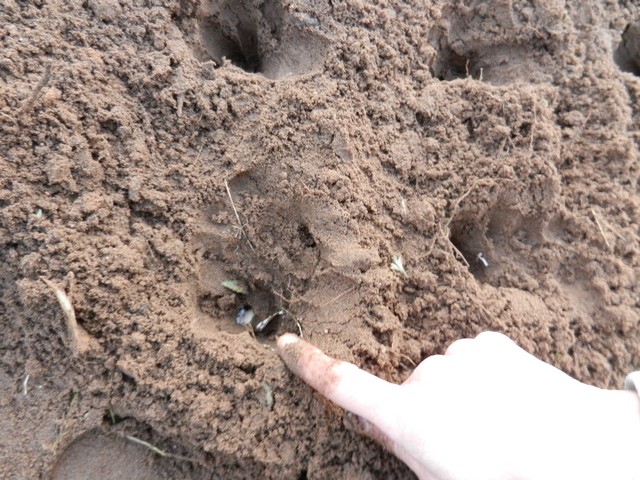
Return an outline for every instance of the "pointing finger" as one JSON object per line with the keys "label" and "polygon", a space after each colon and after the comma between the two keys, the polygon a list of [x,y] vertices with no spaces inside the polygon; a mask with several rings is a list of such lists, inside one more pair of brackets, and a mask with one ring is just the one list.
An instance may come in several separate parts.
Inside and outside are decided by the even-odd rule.
{"label": "pointing finger", "polygon": [[410,451],[398,443],[399,437],[404,432],[399,418],[402,414],[402,401],[400,393],[400,386],[389,383],[358,368],[353,364],[334,359],[322,353],[319,349],[291,334],[286,334],[278,339],[278,349],[283,360],[292,371],[325,397],[356,415],[354,421],[357,425],[356,430],[377,441],[401,459],[424,480],[431,480],[435,479],[427,469],[414,459]]}
{"label": "pointing finger", "polygon": [[393,426],[398,404],[397,400],[399,387],[383,380],[360,369],[351,363],[337,360],[325,355],[319,349],[291,334],[285,334],[278,339],[278,346],[280,354],[287,366],[298,376],[321,394],[338,405],[368,420],[376,425],[383,431],[387,431]]}

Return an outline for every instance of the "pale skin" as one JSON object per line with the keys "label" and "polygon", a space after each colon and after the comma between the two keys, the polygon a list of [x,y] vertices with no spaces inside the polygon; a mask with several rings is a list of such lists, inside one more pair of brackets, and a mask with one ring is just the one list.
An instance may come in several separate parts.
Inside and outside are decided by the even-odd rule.
{"label": "pale skin", "polygon": [[293,335],[287,333],[278,339],[279,352],[288,367],[298,376],[325,397],[359,417],[364,434],[374,438],[409,466],[420,479],[435,480],[507,479],[532,480],[640,479],[640,399],[635,391],[605,390],[584,384],[532,356],[502,334],[486,332],[473,339],[462,339],[451,344],[444,355],[435,355],[424,360],[402,385],[391,384],[358,368],[353,364],[328,357],[315,347]]}

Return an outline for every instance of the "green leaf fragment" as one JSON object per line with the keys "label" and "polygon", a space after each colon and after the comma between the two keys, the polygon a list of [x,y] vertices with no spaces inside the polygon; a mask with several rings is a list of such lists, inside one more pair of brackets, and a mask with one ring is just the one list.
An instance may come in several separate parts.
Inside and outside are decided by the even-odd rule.
{"label": "green leaf fragment", "polygon": [[225,280],[222,282],[222,286],[235,293],[245,295],[248,293],[248,286],[243,281],[237,280]]}

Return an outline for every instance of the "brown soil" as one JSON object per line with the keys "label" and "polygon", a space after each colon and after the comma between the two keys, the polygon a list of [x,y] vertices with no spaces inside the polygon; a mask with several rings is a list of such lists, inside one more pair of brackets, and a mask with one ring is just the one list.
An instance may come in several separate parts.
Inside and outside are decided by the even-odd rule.
{"label": "brown soil", "polygon": [[[316,345],[391,381],[401,382],[424,357],[443,351],[451,341],[489,329],[505,332],[528,350],[583,381],[609,389],[619,386],[624,373],[640,366],[640,162],[640,9],[635,1],[558,1],[244,0],[3,0],[0,10],[0,314],[0,442],[2,478],[206,478],[351,479],[412,477],[401,463],[352,431],[342,412],[318,398],[286,370],[273,349],[276,335],[300,330]],[[62,310],[43,277],[67,292],[88,342],[75,353]],[[257,337],[234,321],[240,306],[252,305],[257,321],[284,309]],[[223,280],[244,280],[249,293],[240,296],[220,286]],[[408,277],[389,268],[395,255],[402,255]],[[148,442],[168,455],[162,456],[126,436]],[[238,214],[240,227],[225,186],[226,180]]]}

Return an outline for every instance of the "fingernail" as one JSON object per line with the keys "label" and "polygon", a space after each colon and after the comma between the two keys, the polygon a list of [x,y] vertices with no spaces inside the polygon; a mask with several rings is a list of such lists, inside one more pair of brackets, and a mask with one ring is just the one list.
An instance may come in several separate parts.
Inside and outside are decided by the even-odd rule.
{"label": "fingernail", "polygon": [[278,338],[277,343],[279,348],[283,349],[299,341],[298,337],[292,334],[284,334]]}

